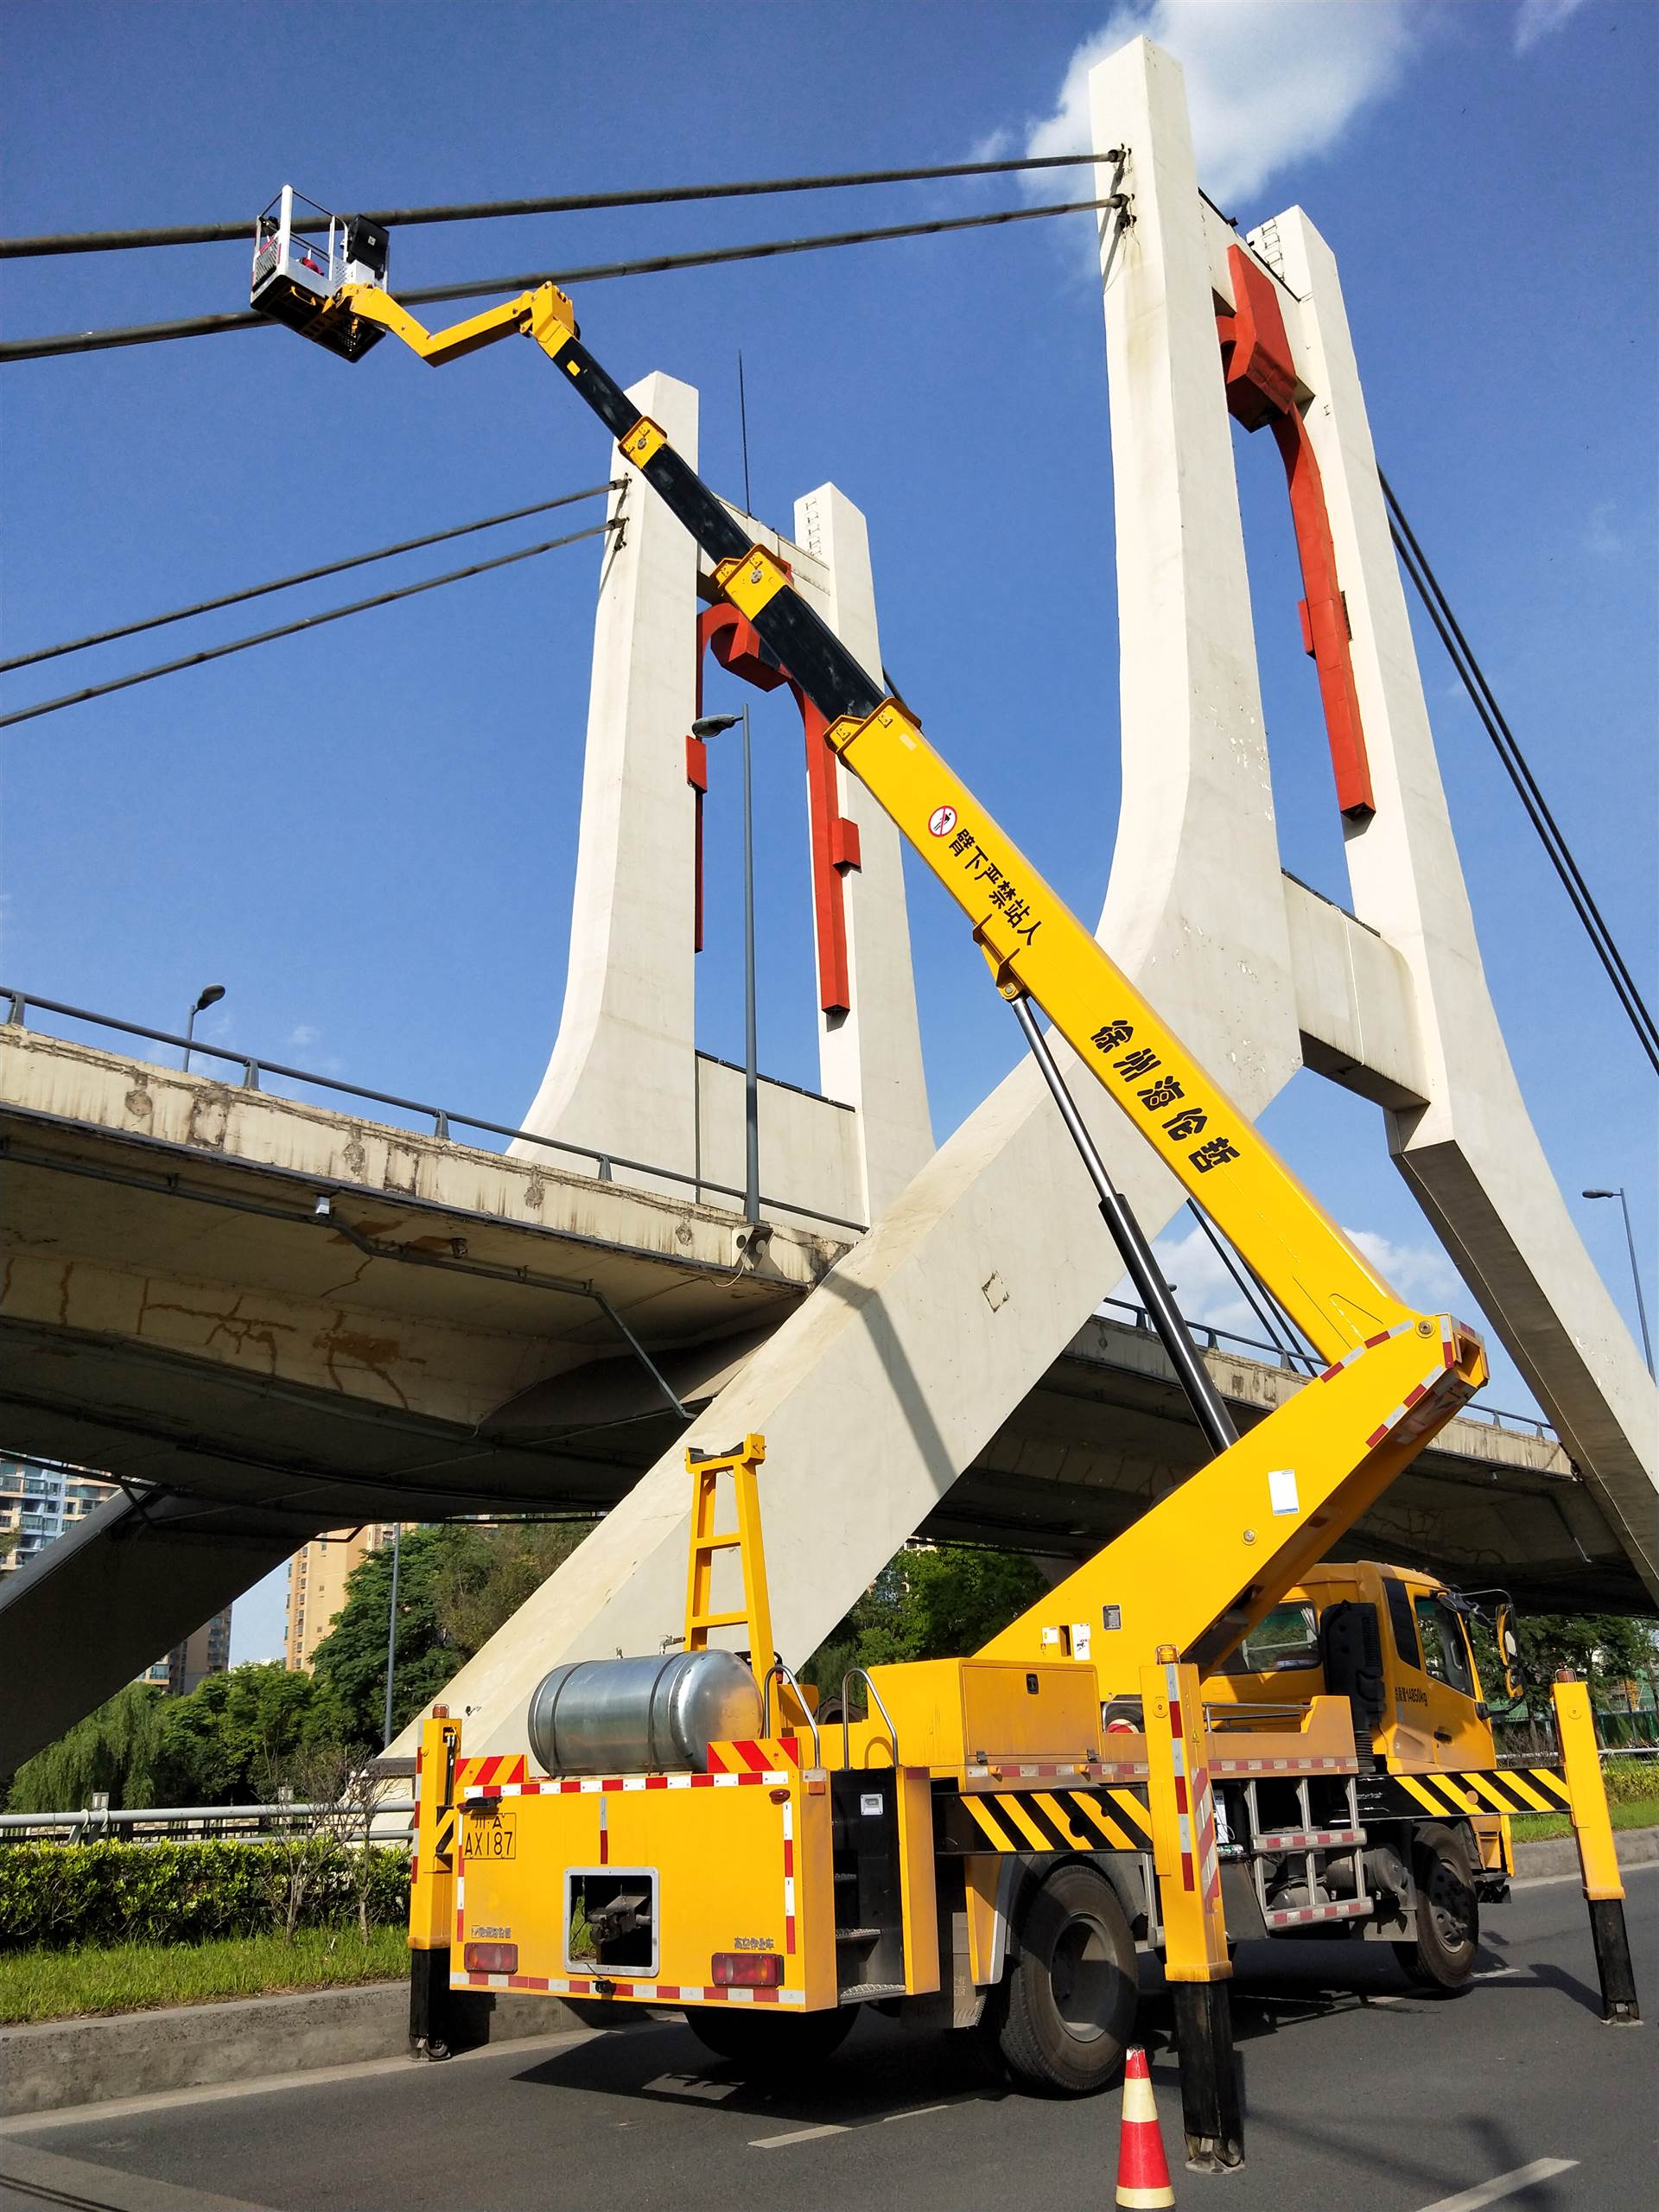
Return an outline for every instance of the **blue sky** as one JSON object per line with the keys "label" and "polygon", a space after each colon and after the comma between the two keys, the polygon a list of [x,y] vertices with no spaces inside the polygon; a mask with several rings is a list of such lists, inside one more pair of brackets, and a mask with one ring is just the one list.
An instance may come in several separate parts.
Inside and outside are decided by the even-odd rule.
{"label": "blue sky", "polygon": [[[1244,226],[1300,200],[1340,256],[1378,449],[1646,991],[1654,991],[1655,362],[1652,99],[1659,14],[1644,3],[1074,6],[10,6],[3,16],[4,228],[11,233],[249,218],[286,181],[345,208],[933,162],[1064,142],[1079,54],[1147,25],[1187,61],[1206,181]],[[556,1028],[563,981],[596,550],[589,544],[3,733],[4,980],[50,997],[171,1027],[203,982],[228,987],[204,1029],[220,1041],[512,1122],[529,1103]],[[740,494],[734,351],[745,352],[755,507],[785,526],[796,493],[832,478],[868,513],[887,662],[948,753],[1080,911],[1096,912],[1118,798],[1110,468],[1098,300],[1084,219],[593,287],[579,301],[587,340],[623,382],[660,365],[702,388],[703,473]],[[602,479],[602,435],[518,347],[432,378],[387,347],[356,372],[272,332],[5,367],[4,639],[10,653]],[[1656,1243],[1651,1077],[1431,634],[1422,633],[1426,683],[1493,989],[1527,1096],[1562,1185],[1626,1184],[1645,1256]],[[986,207],[1020,194],[1008,180],[409,231],[393,238],[393,283],[427,283]],[[1313,677],[1296,636],[1293,552],[1275,456],[1240,439],[1240,474],[1286,865],[1340,899],[1345,889]],[[1385,1241],[1402,1290],[1469,1308],[1392,1166],[1376,1112],[1306,1075],[1272,1109],[1270,1133],[1346,1224]],[[816,1074],[799,744],[775,702],[760,707],[762,1065],[808,1084]],[[248,254],[241,245],[5,264],[0,301],[9,335],[239,307]],[[1014,1059],[1014,1034],[952,913],[918,880],[911,902],[935,1130],[948,1133]],[[8,708],[283,619],[283,599],[3,680]],[[703,955],[700,1042],[741,1057],[735,931]],[[463,546],[290,594],[295,616],[479,556]],[[1613,1294],[1633,1311],[1617,1208],[1579,1209]],[[281,1611],[267,1592],[238,1611],[238,1656],[273,1649]],[[1194,1253],[1177,1245],[1171,1267],[1199,1310],[1230,1318]],[[734,791],[711,797],[715,861],[734,851]],[[552,533],[536,521],[467,545],[493,551]],[[1528,1402],[1500,1355],[1493,1402]]]}

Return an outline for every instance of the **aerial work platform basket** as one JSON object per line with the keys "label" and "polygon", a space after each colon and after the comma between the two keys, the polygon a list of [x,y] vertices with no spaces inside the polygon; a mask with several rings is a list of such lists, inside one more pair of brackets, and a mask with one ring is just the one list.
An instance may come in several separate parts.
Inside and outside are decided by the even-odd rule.
{"label": "aerial work platform basket", "polygon": [[253,308],[290,327],[348,360],[355,361],[385,334],[381,326],[329,303],[347,283],[385,286],[390,245],[385,227],[365,218],[333,215],[286,186],[257,221],[250,297]]}

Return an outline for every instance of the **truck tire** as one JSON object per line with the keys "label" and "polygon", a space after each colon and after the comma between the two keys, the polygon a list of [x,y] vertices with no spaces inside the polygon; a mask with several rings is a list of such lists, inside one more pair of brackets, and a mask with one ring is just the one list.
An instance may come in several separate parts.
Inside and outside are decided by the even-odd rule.
{"label": "truck tire", "polygon": [[1045,2094],[1075,2096],[1096,2093],[1116,2075],[1133,2026],[1138,1996],[1135,1948],[1128,1922],[1113,1885],[1097,1868],[1079,1860],[1055,1867],[1027,1900],[1016,1930],[1018,1954],[998,1994],[995,2027],[1002,2059],[1018,2082]]}
{"label": "truck tire", "polygon": [[788,2074],[797,2075],[828,2059],[840,2046],[854,2025],[857,2007],[848,2005],[790,2017],[772,2005],[704,2006],[687,2010],[686,2023],[705,2047],[721,2058],[738,2063],[752,2076]]}
{"label": "truck tire", "polygon": [[1393,1949],[1408,1979],[1419,1986],[1450,1994],[1463,1990],[1471,1975],[1479,1941],[1479,1908],[1468,1850],[1451,1829],[1431,1829],[1420,1838],[1413,1855],[1416,1891],[1414,1941],[1394,1943]]}

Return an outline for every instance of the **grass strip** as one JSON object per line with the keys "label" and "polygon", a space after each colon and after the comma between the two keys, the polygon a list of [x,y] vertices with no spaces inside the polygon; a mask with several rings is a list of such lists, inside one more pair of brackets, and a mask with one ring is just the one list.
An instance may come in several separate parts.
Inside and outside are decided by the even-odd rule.
{"label": "grass strip", "polygon": [[290,1945],[276,1934],[176,1945],[123,1944],[0,1954],[0,2024],[11,2024],[346,1986],[401,1978],[408,1970],[406,1933],[402,1927],[373,1927],[365,1946],[356,1926],[341,1929],[302,1929]]}
{"label": "grass strip", "polygon": [[[1573,1830],[1570,1816],[1564,1813],[1558,1815],[1522,1815],[1513,1816],[1512,1840],[1517,1843],[1571,1836]],[[1609,1811],[1613,1829],[1623,1830],[1659,1827],[1659,1796],[1610,1803]]]}

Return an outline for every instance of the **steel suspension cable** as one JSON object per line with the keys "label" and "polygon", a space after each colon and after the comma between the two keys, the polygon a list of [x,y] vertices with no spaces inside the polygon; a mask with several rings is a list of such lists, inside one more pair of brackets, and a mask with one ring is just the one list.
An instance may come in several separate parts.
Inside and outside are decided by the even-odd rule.
{"label": "steel suspension cable", "polygon": [[599,496],[620,487],[621,479],[384,547],[74,639],[0,661],[1,674],[214,611],[359,567]]}
{"label": "steel suspension cable", "polygon": [[1389,512],[1391,535],[1398,556],[1445,648],[1599,958],[1648,1058],[1659,1073],[1659,1032],[1554,817],[1387,478],[1379,468],[1378,474]]}
{"label": "steel suspension cable", "polygon": [[[677,187],[627,188],[596,194],[356,211],[357,218],[391,227],[664,205],[1033,171],[1114,162],[1120,156],[1116,149],[1106,154],[1064,155]],[[0,260],[242,240],[251,235],[245,218],[229,223],[88,232],[0,238]]]}
{"label": "steel suspension cable", "polygon": [[1269,1343],[1291,1365],[1308,1365],[1308,1355],[1299,1347],[1294,1330],[1287,1338],[1282,1337],[1270,1311],[1257,1296],[1252,1278],[1240,1265],[1196,1202],[1189,1197],[1186,1208],[1196,1221],[1259,1324],[1263,1327]]}
{"label": "steel suspension cable", "polygon": [[0,716],[2,728],[262,645],[542,555],[621,528],[620,517],[568,535],[332,609],[44,702]]}
{"label": "steel suspension cable", "polygon": [[[713,266],[865,244],[987,228],[1121,206],[1121,194],[1099,198],[788,239],[773,240],[558,270],[549,270],[399,291],[398,299],[408,307],[532,289],[549,280],[564,287],[626,277]],[[141,325],[51,334],[0,342],[0,364],[105,350],[250,329],[281,327],[251,309]]]}

